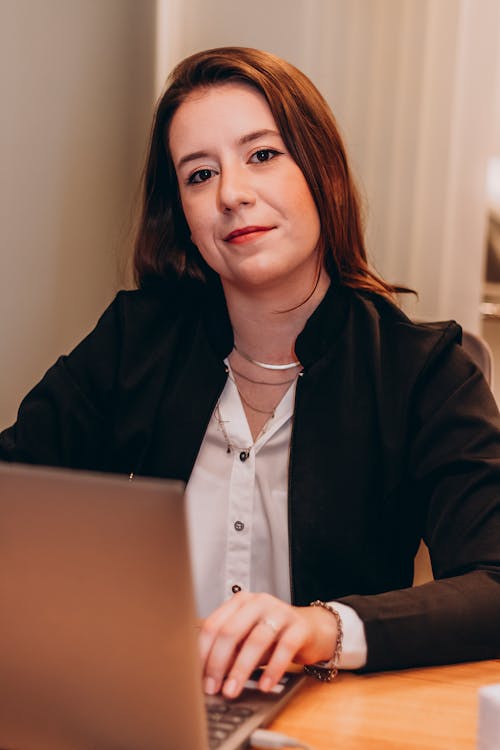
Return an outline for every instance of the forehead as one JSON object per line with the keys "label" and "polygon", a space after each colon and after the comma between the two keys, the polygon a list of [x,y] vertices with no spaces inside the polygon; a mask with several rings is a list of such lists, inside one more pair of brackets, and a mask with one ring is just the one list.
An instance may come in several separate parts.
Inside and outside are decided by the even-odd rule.
{"label": "forehead", "polygon": [[169,144],[174,160],[182,155],[185,150],[213,147],[231,141],[237,141],[246,134],[258,130],[265,129],[278,130],[269,106],[264,96],[258,90],[247,84],[231,82],[197,90],[191,93],[178,108],[172,119],[169,131]]}

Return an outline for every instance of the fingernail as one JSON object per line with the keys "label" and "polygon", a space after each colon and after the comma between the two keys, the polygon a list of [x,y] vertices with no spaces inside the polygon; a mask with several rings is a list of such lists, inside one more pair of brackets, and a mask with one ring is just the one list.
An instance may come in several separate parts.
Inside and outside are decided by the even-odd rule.
{"label": "fingernail", "polygon": [[268,692],[271,688],[272,686],[272,682],[271,678],[267,676],[263,676],[260,681],[259,684],[260,689],[264,692]]}
{"label": "fingernail", "polygon": [[215,680],[211,677],[206,677],[204,681],[204,690],[207,695],[214,695],[216,692],[216,684]]}
{"label": "fingernail", "polygon": [[235,697],[237,693],[238,689],[238,684],[236,678],[230,678],[224,683],[223,692],[227,697]]}

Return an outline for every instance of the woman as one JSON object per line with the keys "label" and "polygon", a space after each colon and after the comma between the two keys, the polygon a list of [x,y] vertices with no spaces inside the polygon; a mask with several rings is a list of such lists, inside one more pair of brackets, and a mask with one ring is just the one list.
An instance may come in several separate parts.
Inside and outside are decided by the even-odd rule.
{"label": "woman", "polygon": [[[270,690],[293,659],[323,680],[333,677],[337,667],[379,669],[492,657],[500,654],[500,448],[498,411],[483,377],[459,347],[460,329],[455,323],[416,326],[393,304],[394,289],[369,270],[362,238],[358,202],[335,121],[321,95],[301,72],[270,54],[243,48],[227,48],[194,54],[174,70],[155,117],[146,174],[143,214],[134,255],[139,291],[120,293],[92,332],[67,358],[61,358],[22,403],[17,423],[0,436],[0,459],[177,478],[187,481],[187,498],[198,609],[205,619],[200,638],[205,690],[235,697],[255,665],[267,662],[259,687]],[[436,581],[411,589],[414,556],[422,536],[430,547]]]}

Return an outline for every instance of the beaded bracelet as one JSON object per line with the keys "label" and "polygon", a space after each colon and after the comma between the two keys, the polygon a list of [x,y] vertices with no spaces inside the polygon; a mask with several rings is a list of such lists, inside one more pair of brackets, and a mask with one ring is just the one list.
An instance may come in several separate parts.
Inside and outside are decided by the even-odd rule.
{"label": "beaded bracelet", "polygon": [[338,675],[338,665],[342,651],[343,635],[342,621],[339,612],[330,605],[320,600],[316,600],[310,603],[310,606],[322,607],[331,613],[335,617],[337,625],[337,636],[334,653],[332,659],[326,661],[304,666],[304,672],[312,676],[321,681],[328,682],[332,681]]}

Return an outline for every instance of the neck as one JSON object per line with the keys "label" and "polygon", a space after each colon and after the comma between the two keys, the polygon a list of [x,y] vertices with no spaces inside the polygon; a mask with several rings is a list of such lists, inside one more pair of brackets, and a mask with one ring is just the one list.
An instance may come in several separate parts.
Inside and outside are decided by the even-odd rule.
{"label": "neck", "polygon": [[323,298],[331,282],[326,271],[322,270],[318,283],[310,297],[304,302],[307,292],[303,288],[291,293],[278,295],[275,290],[242,290],[229,287],[223,282],[225,297],[237,347],[253,358],[268,363],[288,363],[295,359],[294,345],[297,337],[303,329],[307,320],[312,314]]}

